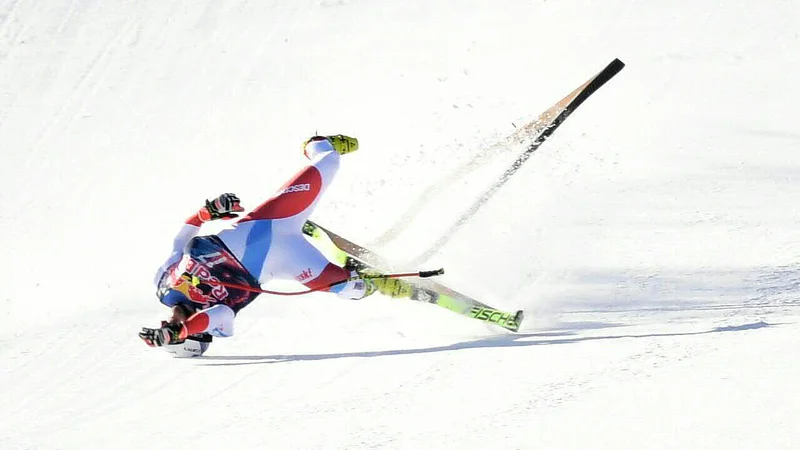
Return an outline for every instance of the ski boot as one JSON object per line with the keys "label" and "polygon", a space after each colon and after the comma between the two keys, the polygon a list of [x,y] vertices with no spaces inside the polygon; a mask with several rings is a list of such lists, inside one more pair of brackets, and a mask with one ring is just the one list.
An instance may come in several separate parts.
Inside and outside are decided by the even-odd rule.
{"label": "ski boot", "polygon": [[359,149],[358,139],[340,134],[338,135],[324,136],[332,145],[335,151],[341,155],[343,155],[354,152]]}
{"label": "ski boot", "polygon": [[344,267],[348,270],[354,271],[361,276],[367,287],[365,297],[377,292],[392,298],[411,298],[416,289],[413,285],[404,280],[396,278],[381,278],[381,272],[352,257],[348,256]]}
{"label": "ski boot", "polygon": [[[411,298],[414,291],[413,285],[403,280],[395,278],[369,278],[367,279],[373,286],[373,290],[376,290],[382,294],[394,298]],[[373,275],[380,275],[380,273],[374,270]]]}
{"label": "ski boot", "polygon": [[304,142],[303,147],[304,149],[309,142],[321,140],[326,140],[330,142],[334,150],[341,155],[343,155],[354,152],[359,148],[358,139],[340,134],[337,135],[321,136],[315,136]]}

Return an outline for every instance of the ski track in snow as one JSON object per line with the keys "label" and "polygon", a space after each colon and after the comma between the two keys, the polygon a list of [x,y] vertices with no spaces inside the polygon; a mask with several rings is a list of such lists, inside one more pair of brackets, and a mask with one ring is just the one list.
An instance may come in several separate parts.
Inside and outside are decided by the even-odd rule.
{"label": "ski track in snow", "polygon": [[[83,0],[0,0],[0,245],[3,249],[0,346],[0,449],[175,448],[380,449],[795,449],[800,426],[800,401],[795,393],[800,312],[800,229],[796,107],[800,92],[792,75],[800,68],[799,12],[792,2],[732,3],[567,0],[555,2],[338,1],[125,2],[111,5]],[[499,308],[526,310],[526,322],[516,335],[426,304],[377,297],[350,303],[319,293],[297,298],[261,297],[238,316],[234,338],[216,340],[204,358],[177,360],[142,345],[134,334],[165,316],[149,285],[182,221],[208,197],[235,191],[248,207],[257,205],[303,164],[298,145],[313,132],[359,136],[362,150],[345,158],[340,172],[312,219],[401,263],[424,253],[528,144],[510,125],[528,123],[616,56],[628,66],[580,108],[428,263],[448,269],[442,282]]]}

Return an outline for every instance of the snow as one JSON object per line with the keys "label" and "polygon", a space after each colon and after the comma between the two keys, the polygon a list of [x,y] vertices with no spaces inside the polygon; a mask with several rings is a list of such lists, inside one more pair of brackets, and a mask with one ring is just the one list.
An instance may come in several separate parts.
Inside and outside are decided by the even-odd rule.
{"label": "snow", "polygon": [[[800,268],[800,159],[797,121],[800,11],[791,0],[708,2],[415,0],[374,2],[352,0],[127,2],[0,0],[0,247],[4,252],[0,301],[0,449],[164,448],[397,449],[687,449],[794,449],[800,434],[800,401],[796,395]],[[359,137],[362,150],[348,157],[313,219],[360,243],[374,246],[402,266],[424,252],[502,172],[522,147],[505,139],[617,57],[628,67],[587,101],[465,227],[421,267],[446,267],[444,282],[500,308],[526,310],[527,318],[519,334],[507,333],[432,306],[377,297],[351,303],[321,293],[297,298],[262,297],[239,315],[235,337],[216,340],[202,359],[177,360],[141,344],[135,332],[165,317],[150,283],[182,222],[206,198],[235,191],[249,207],[261,202],[304,162],[299,145],[310,134],[346,133]],[[387,235],[387,230],[409,221],[404,231]]]}

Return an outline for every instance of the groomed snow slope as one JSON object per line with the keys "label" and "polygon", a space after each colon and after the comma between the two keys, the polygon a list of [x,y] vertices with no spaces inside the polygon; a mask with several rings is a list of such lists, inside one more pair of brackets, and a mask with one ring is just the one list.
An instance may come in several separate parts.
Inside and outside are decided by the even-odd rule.
{"label": "groomed snow slope", "polygon": [[[0,0],[0,269],[3,285],[0,302],[0,449],[177,449],[182,448],[379,449],[794,449],[800,436],[799,364],[800,276],[800,132],[797,126],[800,9],[791,1],[474,1],[416,0],[174,1]],[[295,298],[262,297],[239,315],[235,337],[216,341],[203,359],[177,360],[141,344],[135,332],[165,316],[150,283],[183,219],[211,196],[236,191],[248,207],[258,204],[304,163],[299,144],[311,134],[347,133],[360,138],[362,150],[349,156],[313,218],[346,236],[380,249],[401,265],[422,253],[504,169],[521,147],[504,140],[617,56],[629,66],[583,105],[468,225],[423,265],[448,269],[443,281],[500,308],[524,308],[529,317],[519,335],[506,333],[429,305],[378,298],[349,303],[324,294]],[[385,233],[409,217],[414,220],[402,233]],[[459,169],[480,160],[474,171]]]}

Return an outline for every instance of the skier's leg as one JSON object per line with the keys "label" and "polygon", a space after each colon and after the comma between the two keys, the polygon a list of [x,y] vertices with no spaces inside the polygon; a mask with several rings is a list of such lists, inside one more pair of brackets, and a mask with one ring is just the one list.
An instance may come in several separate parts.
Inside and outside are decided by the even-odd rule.
{"label": "skier's leg", "polygon": [[317,151],[312,158],[311,164],[299,172],[281,187],[275,195],[257,207],[237,222],[240,224],[256,220],[295,218],[302,225],[312,213],[322,195],[333,180],[338,170],[341,156],[332,149],[325,151]]}
{"label": "skier's leg", "polygon": [[[323,191],[330,183],[338,170],[340,154],[345,154],[356,150],[358,145],[355,139],[340,135],[326,138],[321,137],[313,138],[304,144],[304,153],[311,161],[311,166],[305,170],[316,169],[322,181],[320,192],[305,209],[293,215],[277,218],[272,221],[272,231],[276,237],[276,243],[265,265],[265,272],[277,278],[295,279],[311,289],[320,289],[359,275],[354,271],[350,271],[332,263],[302,235],[302,228],[315,207]],[[363,280],[358,278],[324,289],[347,299],[360,299],[372,293],[374,289]],[[281,195],[299,184],[290,182]],[[307,176],[304,171],[299,176]]]}
{"label": "skier's leg", "polygon": [[180,336],[185,339],[186,336],[201,333],[207,333],[217,337],[228,337],[232,336],[234,331],[233,324],[235,315],[232,309],[226,305],[222,304],[218,304],[207,309],[199,311],[184,322],[185,332],[183,329]]}
{"label": "skier's leg", "polygon": [[278,279],[293,279],[303,284],[310,289],[319,289],[337,294],[341,297],[349,299],[360,299],[373,292],[364,281],[360,279],[351,280],[326,289],[330,285],[359,275],[355,272],[348,270],[332,263],[290,223],[284,223],[286,219],[281,219],[274,222],[278,238],[265,265],[265,272]]}
{"label": "skier's leg", "polygon": [[314,149],[311,164],[292,177],[274,196],[257,207],[239,221],[230,229],[220,232],[219,236],[250,273],[263,282],[270,275],[263,267],[270,257],[271,249],[277,240],[276,231],[276,223],[280,221],[281,234],[301,235],[304,224],[315,208],[322,195],[334,178],[339,167],[340,156],[327,141],[322,141],[332,148],[326,151],[319,150],[322,145],[306,146]]}

